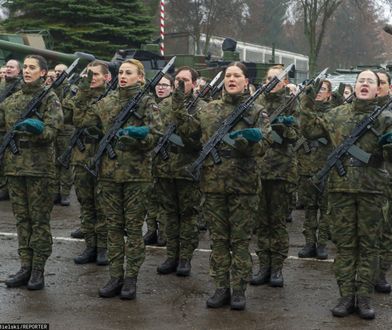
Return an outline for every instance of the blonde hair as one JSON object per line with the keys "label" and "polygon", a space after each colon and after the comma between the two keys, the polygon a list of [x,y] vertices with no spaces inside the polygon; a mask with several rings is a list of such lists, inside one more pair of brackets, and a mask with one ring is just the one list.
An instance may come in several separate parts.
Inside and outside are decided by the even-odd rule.
{"label": "blonde hair", "polygon": [[136,59],[128,59],[128,60],[123,61],[121,65],[127,63],[132,64],[136,66],[138,71],[138,74],[142,76],[142,80],[141,82],[143,86],[145,83],[145,71],[144,66],[142,62]]}

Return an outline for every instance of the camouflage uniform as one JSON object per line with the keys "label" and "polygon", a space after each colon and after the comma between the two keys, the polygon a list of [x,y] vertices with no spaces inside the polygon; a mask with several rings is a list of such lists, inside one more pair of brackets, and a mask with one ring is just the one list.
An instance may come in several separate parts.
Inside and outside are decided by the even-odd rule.
{"label": "camouflage uniform", "polygon": [[[15,155],[7,149],[4,160],[4,171],[8,181],[12,206],[15,217],[18,236],[18,251],[23,267],[43,270],[47,259],[50,255],[52,250],[52,239],[50,227],[50,214],[52,203],[52,197],[48,189],[49,180],[55,177],[55,164],[54,141],[58,130],[61,126],[63,118],[60,102],[54,92],[48,93],[38,110],[45,125],[43,133],[39,135],[23,132],[18,132],[16,136],[16,143],[19,149],[19,153]],[[0,111],[0,127],[5,127],[8,131],[19,118],[21,114],[25,109],[29,101],[44,88],[40,79],[35,82],[21,87],[23,88],[8,98],[2,103]]]}
{"label": "camouflage uniform", "polygon": [[85,127],[85,131],[81,139],[86,148],[83,152],[79,150],[77,146],[73,148],[71,164],[74,168],[75,178],[75,187],[76,195],[80,205],[81,231],[83,232],[87,248],[107,248],[107,226],[105,217],[101,208],[101,204],[99,198],[100,189],[96,179],[85,170],[84,166],[90,157],[94,156],[99,142],[99,135],[100,129],[92,124],[88,124],[84,126],[82,121],[88,108],[99,96],[105,92],[105,85],[99,88],[91,89],[82,96],[78,95],[74,98],[66,98],[63,103],[63,107],[67,113],[73,113],[73,124],[76,129]]}
{"label": "camouflage uniform", "polygon": [[[311,183],[310,178],[322,168],[328,156],[333,149],[330,142],[324,138],[312,140],[303,139],[297,153],[298,161],[298,173],[300,176],[300,190],[302,193],[305,212],[305,218],[303,226],[303,232],[306,244],[310,244],[327,245],[329,229],[327,210],[328,206],[327,191],[321,192]],[[331,106],[329,102],[322,102],[316,101],[315,106],[315,111],[326,112],[330,110]],[[320,209],[320,217],[317,216]]]}
{"label": "camouflage uniform", "polygon": [[[204,212],[206,216],[212,242],[212,251],[210,259],[210,274],[213,278],[217,288],[230,288],[244,290],[251,274],[252,262],[249,250],[249,244],[255,219],[256,211],[258,204],[259,175],[256,169],[256,157],[264,152],[269,140],[270,127],[261,106],[254,105],[246,114],[248,124],[244,121],[238,122],[232,131],[250,127],[261,127],[265,139],[257,143],[249,142],[245,150],[240,150],[222,142],[217,148],[223,162],[219,164],[214,164],[210,156],[204,163],[201,180],[201,189],[205,195]],[[248,95],[240,96],[232,96],[225,94],[221,100],[212,101],[193,117],[182,114],[182,123],[178,128],[180,132],[187,132],[190,140],[197,138],[201,129],[201,142],[205,144],[222,123],[223,119],[227,117]]]}
{"label": "camouflage uniform", "polygon": [[[392,260],[392,204],[392,190],[391,192],[392,184],[392,179],[388,185],[387,195],[388,199],[388,208],[386,209],[387,213],[385,217],[385,221],[382,228],[380,242],[379,265],[379,272],[378,277],[385,277],[386,272],[391,268]],[[378,105],[382,106],[389,100],[390,96],[384,97],[378,97]],[[392,175],[392,164],[386,161],[386,169],[391,177]]]}
{"label": "camouflage uniform", "polygon": [[[356,145],[366,152],[372,154],[369,163],[365,164],[350,156],[343,157],[342,161],[347,173],[343,176],[339,176],[335,168],[330,172],[328,180],[328,198],[331,216],[331,224],[332,238],[337,248],[337,254],[334,265],[335,273],[341,296],[346,297],[357,295],[361,297],[369,297],[374,288],[374,270],[376,269],[380,231],[383,221],[383,208],[386,204],[385,192],[389,176],[383,165],[384,156],[388,162],[391,158],[391,143],[381,146],[378,142],[378,137],[372,131],[368,131],[359,140]],[[376,100],[355,100],[350,104],[339,106],[324,114],[314,112],[309,105],[308,97],[304,97],[302,102],[301,127],[305,137],[312,139],[324,137],[330,140],[335,147],[342,143],[360,121],[371,113],[376,105]],[[385,111],[377,119],[373,127],[381,135],[392,131],[392,114]]]}
{"label": "camouflage uniform", "polygon": [[[261,180],[260,201],[257,225],[258,248],[256,252],[259,258],[260,266],[269,268],[273,271],[277,271],[282,269],[284,260],[287,258],[289,243],[289,239],[286,225],[286,221],[291,203],[292,194],[295,189],[297,181],[297,171],[296,156],[294,152],[292,143],[296,142],[298,131],[298,127],[295,123],[289,127],[282,124],[272,124],[273,131],[282,139],[281,143],[274,142],[259,161],[259,165]],[[283,89],[275,93],[261,96],[256,102],[264,106],[269,115],[283,103],[288,101],[288,97],[287,90]]]}
{"label": "camouflage uniform", "polygon": [[[54,194],[58,194],[63,198],[69,196],[74,180],[73,167],[66,168],[57,163],[56,164],[56,178],[54,182]],[[58,133],[55,146],[56,150],[56,157],[60,156],[64,152],[68,145],[71,137],[74,131],[74,128],[72,124],[72,111],[67,110],[70,108],[66,107],[63,107],[64,111],[64,124]],[[57,95],[62,103],[67,99],[65,92],[69,87],[69,83],[66,82],[58,87],[55,91]]]}
{"label": "camouflage uniform", "polygon": [[[198,148],[192,142],[182,147],[176,146],[172,144],[169,147],[169,159],[165,161],[161,159],[159,155],[156,158],[154,169],[154,176],[158,178],[156,187],[158,199],[160,207],[160,214],[164,215],[166,219],[167,257],[176,260],[190,261],[198,244],[197,206],[200,202],[200,189],[198,183],[195,183],[185,171],[185,166],[192,162],[197,156],[198,152]],[[166,128],[174,120],[171,115],[172,107],[170,100],[168,100],[166,106],[161,107],[161,117]],[[178,108],[183,108],[185,104],[192,101],[193,97],[192,93],[190,96],[177,100]],[[205,105],[205,101],[199,100],[191,111],[198,112],[201,107]],[[177,134],[184,135],[177,132]]]}
{"label": "camouflage uniform", "polygon": [[[3,81],[0,87],[0,96],[10,88],[15,85],[15,88],[13,89],[13,93],[21,89],[22,84],[21,80],[18,84],[17,81],[21,77],[17,77],[13,78],[7,78]],[[0,164],[0,191],[8,191],[7,186],[7,181],[5,176],[3,172],[3,166],[4,165]],[[5,133],[6,133],[5,129],[0,127],[0,140],[1,142]]]}
{"label": "camouflage uniform", "polygon": [[[143,219],[146,207],[147,191],[148,186],[152,179],[152,162],[150,153],[158,137],[157,133],[160,129],[159,110],[153,98],[149,96],[145,96],[139,105],[137,111],[141,119],[131,116],[124,127],[131,125],[136,126],[149,126],[150,132],[145,139],[140,141],[127,136],[120,137],[114,145],[114,150],[117,156],[113,161],[106,155],[102,157],[98,181],[102,194],[101,205],[107,221],[108,231],[108,257],[110,265],[110,274],[112,278],[123,278],[125,273],[127,277],[137,277],[140,268],[145,258],[144,245],[142,234]],[[82,122],[83,126],[94,125],[101,125],[104,133],[110,128],[116,116],[130,99],[135,96],[140,89],[140,85],[121,89],[110,94],[88,110],[85,114]],[[124,255],[126,260],[125,271],[124,268]],[[127,236],[126,243],[123,237]]]}

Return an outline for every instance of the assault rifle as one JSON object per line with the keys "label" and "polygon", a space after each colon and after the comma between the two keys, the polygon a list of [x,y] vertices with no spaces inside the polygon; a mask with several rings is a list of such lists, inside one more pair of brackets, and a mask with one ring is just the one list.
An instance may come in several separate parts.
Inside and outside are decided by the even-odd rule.
{"label": "assault rifle", "polygon": [[26,110],[22,113],[21,117],[17,120],[13,126],[5,135],[3,139],[2,143],[0,147],[0,165],[1,163],[6,149],[9,147],[11,152],[18,155],[19,151],[14,139],[15,135],[15,128],[17,124],[30,117],[34,115],[41,119],[43,118],[38,112],[38,108],[39,108],[43,100],[51,90],[56,88],[60,86],[67,77],[74,71],[77,66],[80,59],[78,57],[70,66],[67,70],[63,71],[55,81],[49,86],[45,88],[27,104]]}
{"label": "assault rifle", "polygon": [[213,98],[214,98],[216,94],[220,92],[223,88],[224,84],[224,79],[222,79],[219,84],[215,85],[212,89],[210,93],[210,97]]}
{"label": "assault rifle", "polygon": [[[67,147],[63,153],[57,158],[58,163],[64,167],[68,169],[71,158],[72,151],[75,146],[82,152],[85,150],[85,146],[82,140],[83,133],[85,128],[77,128],[74,132]],[[118,76],[111,81],[105,92],[100,95],[93,103],[93,105],[105,97],[113,90],[117,87],[118,80]]]}
{"label": "assault rifle", "polygon": [[[170,142],[181,145],[182,144],[176,141],[181,139],[178,137],[176,138],[172,136],[175,135],[176,125],[175,123],[170,123],[164,133],[160,138],[157,144],[152,153],[154,158],[159,154],[162,159],[166,161],[169,157],[168,148]],[[186,106],[187,113],[193,114],[195,110],[195,106],[198,100],[204,97],[212,90],[216,83],[220,78],[222,74],[221,70],[214,78],[210,83],[206,84],[197,96],[192,99]]]}
{"label": "assault rifle", "polygon": [[342,162],[342,158],[346,155],[349,154],[365,164],[369,162],[371,155],[365,152],[354,144],[367,132],[372,129],[374,123],[384,110],[392,110],[392,98],[382,107],[378,106],[377,105],[371,114],[363,119],[358,123],[347,138],[338,146],[334,149],[328,157],[326,162],[322,169],[315,174],[311,179],[312,182],[319,191],[323,190],[325,179],[332,168],[336,167],[339,176],[343,176],[347,174]]}
{"label": "assault rifle", "polygon": [[158,72],[152,80],[130,100],[115,118],[113,124],[109,129],[101,140],[99,144],[98,149],[96,153],[93,158],[90,166],[86,164],[85,169],[93,176],[97,177],[101,160],[106,151],[109,159],[116,159],[116,154],[113,148],[112,143],[115,141],[117,132],[119,131],[132,115],[133,115],[140,119],[140,115],[136,111],[138,105],[146,93],[147,94],[155,87],[164,75],[171,67],[174,63],[176,57],[173,57],[166,65],[162,70]]}
{"label": "assault rifle", "polygon": [[3,92],[0,96],[0,103],[4,101],[5,99],[15,92],[15,89],[17,86],[22,80],[23,79],[21,75],[20,78],[19,76],[13,84],[12,84],[6,89]]}
{"label": "assault rifle", "polygon": [[256,90],[254,94],[247,98],[245,102],[240,104],[223,122],[216,132],[212,136],[203,146],[201,151],[198,157],[186,170],[194,180],[199,180],[201,168],[204,161],[210,154],[215,164],[221,163],[221,159],[216,148],[218,145],[233,128],[244,116],[246,113],[252,106],[256,100],[262,93],[267,94],[283,79],[294,66],[294,64],[290,64],[290,65],[277,76],[276,76],[267,84],[261,86]]}

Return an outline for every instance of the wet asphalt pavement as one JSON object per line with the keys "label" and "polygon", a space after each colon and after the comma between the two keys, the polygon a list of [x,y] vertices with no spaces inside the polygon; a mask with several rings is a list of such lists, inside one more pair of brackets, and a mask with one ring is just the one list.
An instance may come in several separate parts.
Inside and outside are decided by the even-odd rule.
{"label": "wet asphalt pavement", "polygon": [[[246,311],[231,311],[229,307],[212,310],[205,307],[206,299],[215,290],[208,273],[209,247],[208,232],[200,233],[200,243],[192,261],[192,275],[187,278],[181,278],[174,275],[157,275],[156,266],[165,259],[165,248],[147,247],[146,258],[139,275],[137,297],[135,301],[124,301],[117,298],[104,299],[98,297],[98,288],[106,283],[109,277],[108,268],[93,264],[83,265],[75,265],[72,259],[84,249],[84,241],[69,238],[69,233],[79,225],[79,211],[77,202],[73,193],[71,207],[55,206],[52,215],[53,252],[47,263],[45,274],[46,286],[44,290],[33,292],[23,288],[9,289],[3,284],[8,275],[17,271],[19,267],[15,222],[9,202],[0,202],[0,323],[49,323],[51,329],[268,329],[392,329],[392,295],[374,294],[373,305],[377,314],[376,319],[372,321],[362,320],[355,314],[345,318],[334,318],[329,310],[337,303],[338,289],[332,272],[332,259],[325,262],[313,260],[298,260],[297,253],[303,243],[302,231],[303,211],[294,211],[294,221],[289,225],[290,239],[290,257],[286,260],[283,272],[285,283],[284,288],[273,288],[266,285],[257,287],[249,286],[246,293],[247,301]],[[333,246],[330,244],[330,258],[333,258]],[[255,245],[253,241],[250,249],[254,252]],[[388,274],[390,281],[392,276]]]}

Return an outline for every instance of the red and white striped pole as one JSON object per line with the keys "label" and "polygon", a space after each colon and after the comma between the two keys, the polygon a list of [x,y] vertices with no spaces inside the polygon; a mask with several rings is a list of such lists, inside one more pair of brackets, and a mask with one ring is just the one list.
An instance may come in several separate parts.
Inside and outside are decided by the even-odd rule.
{"label": "red and white striped pole", "polygon": [[165,52],[164,45],[164,37],[165,19],[165,2],[166,1],[162,0],[160,2],[160,39],[161,37],[160,49],[161,55],[164,56],[164,50]]}

